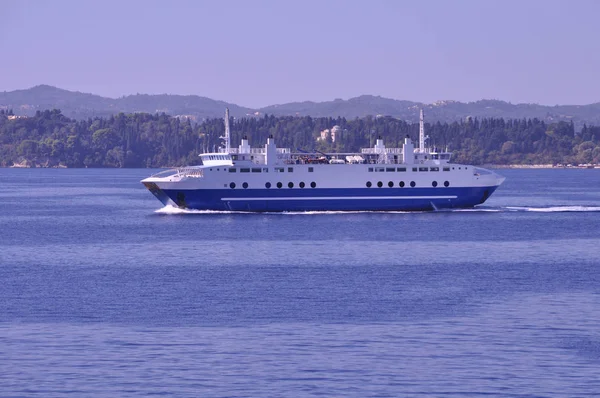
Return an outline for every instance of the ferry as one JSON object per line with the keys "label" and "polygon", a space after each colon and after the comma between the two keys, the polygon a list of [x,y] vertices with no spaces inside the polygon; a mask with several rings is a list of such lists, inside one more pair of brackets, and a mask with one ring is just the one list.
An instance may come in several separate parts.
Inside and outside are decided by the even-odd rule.
{"label": "ferry", "polygon": [[269,137],[264,147],[252,148],[245,136],[237,148],[231,148],[230,141],[229,109],[225,114],[224,144],[217,152],[200,154],[201,165],[175,168],[158,173],[142,180],[143,185],[163,204],[186,209],[224,211],[265,212],[348,211],[431,211],[446,209],[470,208],[484,203],[502,183],[505,178],[487,169],[451,162],[451,153],[427,146],[424,125],[424,115],[421,109],[420,118],[419,146],[415,147],[410,137],[406,137],[401,148],[388,148],[380,137],[372,148],[363,148],[360,153],[331,153],[292,151],[288,148],[278,148],[273,137]]}

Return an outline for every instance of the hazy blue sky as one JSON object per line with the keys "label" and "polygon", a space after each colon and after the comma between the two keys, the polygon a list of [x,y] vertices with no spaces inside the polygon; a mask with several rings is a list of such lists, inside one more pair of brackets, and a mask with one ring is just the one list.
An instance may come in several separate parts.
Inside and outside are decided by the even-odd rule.
{"label": "hazy blue sky", "polygon": [[600,0],[475,0],[390,0],[348,1],[322,0],[247,0],[198,1],[106,0],[41,1],[0,0],[0,91],[20,89],[42,84],[114,97],[138,93],[196,94],[252,107],[295,101],[345,99],[363,94],[427,102],[445,99],[472,101],[484,98],[547,104],[585,104],[600,101]]}

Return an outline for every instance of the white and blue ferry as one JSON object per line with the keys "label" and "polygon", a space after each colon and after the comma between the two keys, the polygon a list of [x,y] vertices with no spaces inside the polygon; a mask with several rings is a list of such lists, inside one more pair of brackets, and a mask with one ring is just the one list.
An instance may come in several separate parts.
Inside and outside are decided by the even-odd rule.
{"label": "white and blue ferry", "polygon": [[230,148],[229,113],[227,109],[225,119],[224,147],[217,152],[200,154],[202,165],[177,168],[164,171],[141,181],[163,204],[189,209],[206,210],[268,212],[299,211],[400,211],[433,210],[453,208],[468,208],[484,203],[505,179],[488,169],[450,162],[451,153],[427,147],[422,110],[420,118],[419,148],[415,148],[410,138],[406,138],[401,148],[389,148],[378,138],[374,147],[364,149],[359,153],[296,153],[287,148],[278,148],[273,138],[269,137],[264,148],[251,148],[244,138],[238,148]]}

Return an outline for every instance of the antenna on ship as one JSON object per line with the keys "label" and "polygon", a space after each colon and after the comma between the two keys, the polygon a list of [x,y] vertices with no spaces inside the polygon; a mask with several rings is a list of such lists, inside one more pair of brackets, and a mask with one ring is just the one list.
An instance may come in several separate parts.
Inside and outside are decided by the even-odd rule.
{"label": "antenna on ship", "polygon": [[420,152],[424,152],[425,144],[424,120],[424,113],[422,108],[420,111],[419,137],[419,146]]}
{"label": "antenna on ship", "polygon": [[226,108],[225,115],[225,136],[223,137],[225,141],[225,153],[230,153],[230,136],[229,115],[229,110],[230,109]]}

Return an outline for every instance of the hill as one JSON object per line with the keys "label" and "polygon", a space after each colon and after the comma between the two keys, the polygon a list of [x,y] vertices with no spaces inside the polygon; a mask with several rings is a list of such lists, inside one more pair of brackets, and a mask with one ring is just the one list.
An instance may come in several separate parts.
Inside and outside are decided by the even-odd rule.
{"label": "hill", "polygon": [[40,85],[29,89],[9,92],[0,92],[0,109],[12,109],[15,115],[33,116],[39,110],[60,109],[65,116],[77,119],[86,119],[90,117],[107,117],[121,112],[126,113],[165,113],[173,116],[182,115],[192,116],[194,120],[200,121],[204,119],[223,115],[225,107],[229,107],[232,115],[240,118],[253,110],[228,103],[194,95],[187,96],[162,94],[158,95],[136,94],[114,99],[91,94],[69,91],[46,85]]}
{"label": "hill", "polygon": [[346,100],[338,99],[332,101],[318,102],[307,101],[273,105],[258,109],[254,109],[195,95],[157,95],[137,94],[114,99],[91,94],[69,91],[46,85],[40,85],[29,89],[6,92],[0,92],[0,109],[12,109],[16,115],[33,116],[36,111],[55,108],[60,109],[65,116],[78,119],[86,119],[90,117],[105,117],[122,112],[166,113],[173,116],[186,115],[198,122],[208,118],[222,117],[224,107],[229,107],[232,116],[239,117],[256,114],[272,114],[276,116],[340,117],[349,118],[382,115],[389,116],[413,122],[417,121],[419,108],[425,109],[428,121],[450,122],[464,119],[470,116],[479,118],[492,117],[511,119],[536,118],[548,122],[573,121],[578,131],[584,123],[600,125],[600,103],[585,105],[565,105],[547,106],[535,104],[514,104],[497,100],[483,100],[466,103],[455,101],[440,101],[430,104],[385,98],[379,96],[365,95]]}

